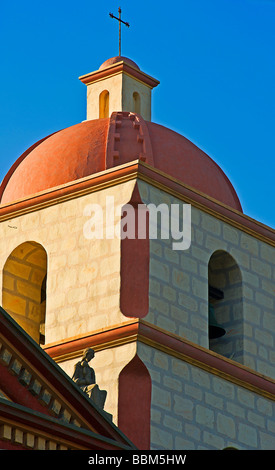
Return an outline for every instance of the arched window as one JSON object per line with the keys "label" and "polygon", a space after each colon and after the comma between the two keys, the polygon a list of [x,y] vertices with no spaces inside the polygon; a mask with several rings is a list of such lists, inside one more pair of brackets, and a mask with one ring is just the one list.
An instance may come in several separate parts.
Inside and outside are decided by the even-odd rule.
{"label": "arched window", "polygon": [[133,108],[135,113],[140,114],[140,97],[139,93],[135,92],[133,94]]}
{"label": "arched window", "polygon": [[46,300],[47,255],[44,248],[39,244],[32,241],[28,241],[16,247],[9,256],[6,261],[3,269],[2,306],[35,341],[40,344],[45,344],[45,322]]}
{"label": "arched window", "polygon": [[99,98],[99,118],[108,118],[109,116],[109,92],[106,90],[105,90],[101,92]]}
{"label": "arched window", "polygon": [[208,269],[209,291],[209,348],[214,351],[222,355],[240,362],[242,362],[243,350],[243,323],[242,300],[242,281],[240,269],[232,256],[223,250],[217,250],[210,258]]}

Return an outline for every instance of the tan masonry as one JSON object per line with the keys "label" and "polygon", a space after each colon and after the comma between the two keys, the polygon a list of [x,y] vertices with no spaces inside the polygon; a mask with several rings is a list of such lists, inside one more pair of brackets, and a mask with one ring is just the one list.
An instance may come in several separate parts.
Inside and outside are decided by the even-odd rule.
{"label": "tan masonry", "polygon": [[40,333],[44,330],[45,316],[45,301],[42,296],[42,284],[46,275],[47,263],[47,256],[45,251],[41,245],[33,242],[26,242],[16,247],[8,257],[3,268],[2,306],[38,343],[40,338]]}
{"label": "tan masonry", "polygon": [[42,283],[47,274],[46,290],[47,294],[45,335],[47,343],[60,339],[64,339],[76,334],[83,334],[87,331],[105,327],[109,324],[118,323],[124,319],[119,308],[120,274],[120,241],[117,237],[113,239],[86,239],[83,233],[83,228],[89,217],[83,213],[88,204],[97,204],[105,210],[107,196],[114,196],[116,206],[125,204],[130,199],[135,181],[130,181],[123,184],[104,189],[81,197],[45,207],[39,210],[16,217],[9,221],[3,221],[0,225],[0,233],[5,239],[5,245],[0,246],[0,261],[2,272],[2,306],[38,343],[41,332],[40,326],[45,316],[45,305],[42,300]]}
{"label": "tan masonry", "polygon": [[[24,199],[11,204],[0,206],[0,223],[7,221],[10,222],[5,227],[3,235],[9,235],[10,229],[13,228],[11,224],[19,217],[25,214],[30,214],[54,205],[59,204],[105,189],[131,181],[141,180],[175,197],[184,202],[189,204],[218,219],[272,246],[275,246],[275,230],[239,212],[192,188],[159,170],[150,166],[143,162],[136,160],[81,179],[40,193],[29,198]],[[33,219],[30,218],[30,222],[29,226],[36,230],[36,215],[33,213]],[[56,220],[56,216],[53,216],[52,224]],[[48,213],[46,216],[48,222],[50,222]]]}
{"label": "tan masonry", "polygon": [[[120,371],[119,363],[125,365],[128,357],[128,363],[138,349],[143,344],[177,359],[183,363],[191,365],[256,393],[273,401],[275,400],[275,381],[245,366],[209,350],[175,334],[170,333],[141,319],[133,319],[118,325],[88,333],[85,337],[76,337],[70,338],[66,341],[49,344],[44,347],[45,351],[71,375],[76,358],[81,356],[86,347],[92,347],[96,352],[96,370],[103,374],[107,365],[113,364],[116,369]],[[105,387],[108,386],[107,371],[105,375],[107,380]],[[119,357],[117,365],[115,359]],[[101,379],[104,375],[99,375]]]}

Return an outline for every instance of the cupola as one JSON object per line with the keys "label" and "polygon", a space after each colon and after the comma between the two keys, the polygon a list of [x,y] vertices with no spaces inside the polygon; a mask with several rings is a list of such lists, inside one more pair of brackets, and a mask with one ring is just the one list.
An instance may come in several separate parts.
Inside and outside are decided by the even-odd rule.
{"label": "cupola", "polygon": [[118,56],[107,60],[102,64],[98,70],[80,77],[81,82],[87,85],[87,120],[103,118],[109,118],[113,112],[127,111],[139,114],[147,121],[151,121],[151,90],[158,85],[159,81],[141,71],[138,65],[133,61],[125,57]]}
{"label": "cupola", "polygon": [[33,145],[22,154],[12,166],[4,178],[0,187],[0,204],[7,204],[86,177],[132,161],[139,160],[172,177],[199,192],[241,212],[241,205],[233,186],[219,166],[206,154],[183,136],[164,126],[151,122],[151,92],[160,82],[142,71],[133,60],[120,55],[107,60],[95,71],[80,77],[81,82],[87,86],[87,118],[80,123],[64,129],[46,137]]}

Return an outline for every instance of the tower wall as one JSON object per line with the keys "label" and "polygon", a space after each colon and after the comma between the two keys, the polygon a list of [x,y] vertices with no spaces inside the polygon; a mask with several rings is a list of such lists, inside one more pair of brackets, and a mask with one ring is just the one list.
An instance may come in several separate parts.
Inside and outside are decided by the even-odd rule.
{"label": "tower wall", "polygon": [[[20,244],[30,241],[41,244],[47,255],[46,350],[51,344],[64,345],[109,330],[116,330],[116,341],[102,342],[97,348],[93,365],[100,388],[107,390],[106,410],[113,415],[115,423],[119,422],[118,412],[120,399],[119,376],[137,354],[149,372],[152,384],[151,397],[151,447],[172,449],[221,448],[231,445],[241,448],[271,448],[275,430],[274,419],[274,402],[263,393],[249,390],[209,369],[201,368],[167,348],[157,348],[148,341],[140,341],[139,332],[119,338],[119,329],[135,319],[126,318],[120,311],[120,289],[122,280],[120,275],[121,259],[121,242],[118,237],[106,238],[106,218],[103,219],[103,239],[88,239],[82,231],[93,215],[91,204],[99,204],[105,217],[107,197],[114,197],[114,205],[122,206],[131,200],[136,180],[132,180],[68,200],[61,200],[56,203],[2,222],[0,226],[1,235],[5,242],[0,248],[0,262],[3,269],[9,256]],[[215,357],[224,356],[232,363],[241,364],[269,377],[275,377],[274,338],[275,334],[273,277],[274,273],[274,251],[271,246],[202,209],[191,206],[191,246],[183,251],[172,250],[173,239],[168,230],[168,238],[150,239],[149,300],[149,312],[143,319],[148,325],[170,335],[175,335],[199,350],[211,348],[208,331],[209,317],[209,263],[215,253],[211,282],[224,292],[226,303],[214,305],[218,323],[226,328],[226,336],[216,339],[220,348],[211,354]],[[182,205],[183,201],[157,187],[138,180],[139,193],[144,203],[165,204],[170,208],[172,203]],[[59,364],[71,377],[74,365],[83,354],[82,342],[72,353],[58,357]],[[232,316],[242,326],[239,330],[229,324]],[[114,222],[119,224],[122,213],[118,211]],[[128,379],[124,373],[124,390]],[[231,257],[219,256],[225,253]]]}
{"label": "tower wall", "polygon": [[[70,338],[111,325],[114,325],[126,320],[119,310],[120,286],[120,241],[118,237],[106,240],[105,236],[106,224],[106,198],[113,197],[115,205],[122,205],[128,202],[132,193],[134,181],[126,183],[71,200],[48,206],[41,210],[30,212],[0,224],[1,238],[6,241],[0,247],[1,285],[2,293],[3,269],[7,259],[16,247],[25,242],[30,241],[38,243],[43,247],[47,254],[47,282],[46,289],[47,293],[46,312],[46,343],[61,342]],[[86,239],[84,233],[84,225],[92,219],[94,212],[89,208],[91,204],[97,204],[103,208],[103,239]],[[120,223],[120,212],[115,219],[115,223]],[[87,225],[88,236],[90,231]]]}
{"label": "tower wall", "polygon": [[106,90],[109,92],[109,118],[113,111],[122,111],[122,85],[123,79],[122,74],[117,74],[117,75],[105,78],[106,79],[94,82],[87,86],[87,120],[94,119],[98,119],[100,116],[99,107],[99,98],[101,93]]}
{"label": "tower wall", "polygon": [[253,392],[178,358],[149,346],[138,343],[138,355],[149,371],[152,381],[151,416],[151,449],[200,450],[221,450],[227,447],[233,447],[237,449],[254,450],[275,449],[275,401]]}
{"label": "tower wall", "polygon": [[[123,111],[139,113],[146,121],[151,121],[151,87],[126,73],[121,72],[110,76],[105,77],[87,84],[87,120],[100,118],[100,94],[106,90],[109,94],[109,112],[107,117],[110,117],[113,112],[118,112]],[[135,109],[134,93],[138,95],[140,103],[139,109]]]}
{"label": "tower wall", "polygon": [[[140,81],[136,80],[128,75],[123,73],[123,82],[122,97],[123,107],[122,111],[126,111],[135,112],[139,114],[147,121],[151,121],[151,89]],[[138,93],[140,100],[140,109],[135,109],[133,97],[134,93]]]}
{"label": "tower wall", "polygon": [[[100,388],[107,391],[107,395],[104,409],[112,415],[113,422],[118,426],[118,411],[119,389],[119,376],[122,371],[130,362],[136,354],[137,346],[135,342],[132,342],[128,344],[122,344],[119,346],[104,348],[95,348],[95,356],[91,364],[95,371],[96,377],[96,381]],[[71,378],[72,377],[75,364],[81,359],[82,351],[80,351],[73,359],[69,359],[61,361],[59,364]]]}
{"label": "tower wall", "polygon": [[[275,378],[275,357],[274,353],[275,327],[274,304],[275,300],[274,285],[274,277],[275,249],[267,243],[248,234],[236,227],[230,225],[200,209],[192,206],[191,213],[192,235],[190,248],[182,251],[172,250],[172,238],[164,239],[150,240],[150,249],[149,312],[145,320],[172,333],[176,334],[205,348],[209,348],[208,325],[208,271],[209,261],[213,253],[220,252],[229,254],[235,262],[241,274],[241,298],[240,294],[240,280],[234,268],[228,274],[231,279],[231,286],[227,293],[228,304],[230,303],[234,318],[242,323],[243,335],[227,323],[229,312],[228,305],[224,308],[216,302],[216,315],[218,323],[226,323],[227,335],[214,341],[220,342],[220,353],[270,377]],[[152,202],[157,206],[162,203],[169,205],[183,202],[163,191],[144,182],[139,182],[139,191],[144,203]]]}

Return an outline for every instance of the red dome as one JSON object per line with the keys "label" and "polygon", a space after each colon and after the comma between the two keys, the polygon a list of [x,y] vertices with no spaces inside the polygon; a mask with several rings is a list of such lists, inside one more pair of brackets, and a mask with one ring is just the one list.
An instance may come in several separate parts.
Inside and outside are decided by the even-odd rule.
{"label": "red dome", "polygon": [[126,57],[122,56],[116,56],[114,57],[109,59],[104,62],[99,68],[99,70],[101,70],[113,65],[122,61],[127,64],[139,70],[140,70],[139,66],[133,61],[130,59]]}
{"label": "red dome", "polygon": [[144,121],[140,116],[133,113],[124,112],[112,114],[111,118],[86,121],[60,131],[47,137],[30,148],[19,158],[11,168],[2,182],[0,194],[2,204],[8,203],[51,188],[79,179],[115,166],[139,159],[209,196],[237,210],[242,211],[238,197],[232,185],[220,167],[207,155],[183,136],[163,126],[150,122]]}

